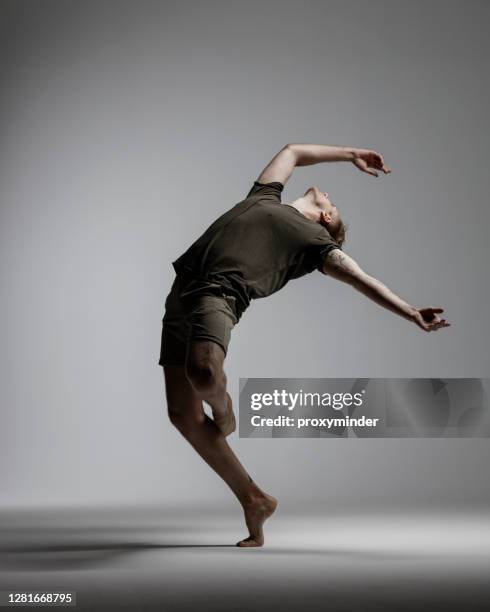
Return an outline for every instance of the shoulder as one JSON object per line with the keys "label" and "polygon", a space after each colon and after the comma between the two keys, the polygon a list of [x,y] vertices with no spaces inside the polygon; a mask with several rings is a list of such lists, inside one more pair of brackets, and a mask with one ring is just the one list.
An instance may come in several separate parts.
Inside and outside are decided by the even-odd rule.
{"label": "shoulder", "polygon": [[337,244],[334,238],[324,226],[317,222],[315,230],[313,234],[313,242],[321,244]]}
{"label": "shoulder", "polygon": [[281,200],[281,196],[284,186],[281,182],[275,181],[267,183],[262,183],[255,180],[252,186],[246,197],[248,198],[252,197],[256,197],[268,199],[274,199],[280,202]]}

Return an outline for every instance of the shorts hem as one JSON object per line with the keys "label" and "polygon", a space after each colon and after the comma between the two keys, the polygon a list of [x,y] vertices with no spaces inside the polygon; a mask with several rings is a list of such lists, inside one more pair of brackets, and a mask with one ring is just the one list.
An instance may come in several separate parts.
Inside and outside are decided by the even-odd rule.
{"label": "shorts hem", "polygon": [[200,335],[193,336],[189,340],[189,342],[193,341],[200,340],[210,341],[218,345],[223,349],[226,358],[226,356],[228,351],[226,346],[219,340],[216,337],[208,336],[204,334],[200,334]]}
{"label": "shorts hem", "polygon": [[167,366],[177,366],[184,367],[185,365],[185,363],[180,362],[178,363],[165,361],[165,362],[160,361],[156,364],[162,367]]}
{"label": "shorts hem", "polygon": [[[214,337],[203,335],[199,335],[197,336],[193,336],[189,341],[199,340],[203,340],[212,342],[216,344],[222,348],[225,358],[228,353],[228,348],[220,341]],[[185,359],[176,361],[171,359],[160,358],[157,365],[164,366],[164,365],[173,366],[185,366]]]}

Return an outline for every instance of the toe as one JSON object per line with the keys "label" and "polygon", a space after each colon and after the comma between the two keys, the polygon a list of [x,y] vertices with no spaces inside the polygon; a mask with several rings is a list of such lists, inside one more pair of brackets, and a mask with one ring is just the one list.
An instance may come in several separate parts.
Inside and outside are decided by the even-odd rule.
{"label": "toe", "polygon": [[238,547],[260,547],[264,544],[263,543],[251,536],[250,536],[239,542],[237,544]]}

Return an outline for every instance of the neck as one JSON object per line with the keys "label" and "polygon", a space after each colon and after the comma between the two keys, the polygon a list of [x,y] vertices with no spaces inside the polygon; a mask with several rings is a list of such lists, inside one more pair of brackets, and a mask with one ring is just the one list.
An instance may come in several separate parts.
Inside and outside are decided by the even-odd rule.
{"label": "neck", "polygon": [[289,204],[298,210],[302,214],[309,219],[313,221],[318,222],[320,217],[320,212],[307,196],[303,196],[298,198]]}

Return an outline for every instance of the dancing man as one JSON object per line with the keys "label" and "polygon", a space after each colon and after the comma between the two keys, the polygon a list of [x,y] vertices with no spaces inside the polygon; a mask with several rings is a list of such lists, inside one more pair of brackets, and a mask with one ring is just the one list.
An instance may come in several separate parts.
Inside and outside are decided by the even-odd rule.
{"label": "dancing man", "polygon": [[[263,523],[277,508],[277,500],[265,492],[253,481],[225,439],[236,427],[231,398],[227,391],[224,364],[232,330],[253,299],[266,297],[280,290],[287,282],[316,270],[350,285],[381,306],[413,323],[426,332],[432,332],[450,325],[440,315],[444,309],[431,307],[418,308],[404,301],[381,282],[368,274],[343,250],[346,228],[338,210],[327,193],[314,186],[309,187],[303,195],[289,203],[280,201],[283,188],[296,167],[326,162],[350,162],[360,170],[374,177],[391,172],[381,155],[372,150],[351,147],[308,144],[288,144],[279,151],[259,175],[246,197],[214,221],[202,235],[172,264],[176,274],[171,290],[165,301],[159,364],[163,366],[167,403],[170,420],[216,473],[228,484],[243,508],[249,535],[236,545],[243,547],[256,547],[264,544]],[[212,420],[204,413],[203,401],[209,405],[213,415]]]}

